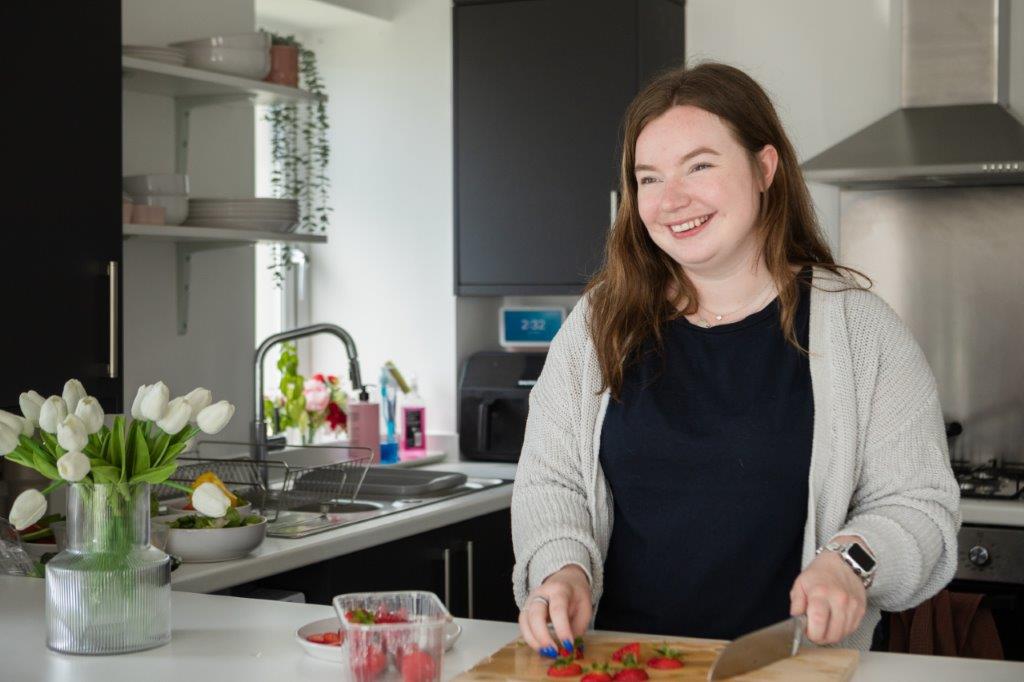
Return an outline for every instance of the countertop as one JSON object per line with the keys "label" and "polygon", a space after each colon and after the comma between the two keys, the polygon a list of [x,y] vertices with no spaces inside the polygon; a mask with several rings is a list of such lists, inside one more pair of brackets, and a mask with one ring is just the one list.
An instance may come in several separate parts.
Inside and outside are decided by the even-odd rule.
{"label": "countertop", "polygon": [[[293,680],[335,682],[341,678],[340,666],[308,657],[294,640],[294,632],[305,623],[335,615],[331,607],[177,592],[172,593],[173,635],[169,645],[148,651],[119,656],[80,657],[54,653],[45,648],[44,581],[37,579],[0,576],[0,678],[14,682],[110,682],[114,680],[144,679],[148,682],[181,682],[185,680],[243,680],[250,682]],[[966,659],[864,652],[853,682],[913,681],[942,682],[981,680],[988,682],[1018,682],[1024,678],[1024,664]],[[516,624],[456,618],[464,632],[443,662],[443,679],[449,680],[519,635]]]}
{"label": "countertop", "polygon": [[[325,532],[298,539],[268,538],[248,557],[227,562],[182,564],[172,575],[173,590],[195,592],[213,592],[309,564],[361,550],[503,509],[508,509],[511,503],[512,486],[507,484]],[[515,474],[515,466],[510,464],[470,463],[455,462],[425,466],[424,469],[462,472],[471,477],[501,478],[511,480]]]}

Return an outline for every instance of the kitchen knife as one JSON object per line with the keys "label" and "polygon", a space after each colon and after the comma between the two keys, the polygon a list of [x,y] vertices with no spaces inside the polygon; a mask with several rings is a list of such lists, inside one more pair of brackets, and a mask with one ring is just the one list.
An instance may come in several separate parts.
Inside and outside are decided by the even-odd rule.
{"label": "kitchen knife", "polygon": [[806,616],[800,615],[761,629],[738,638],[726,646],[712,664],[707,677],[708,681],[724,679],[762,668],[778,660],[791,657],[796,654],[800,646],[806,625]]}

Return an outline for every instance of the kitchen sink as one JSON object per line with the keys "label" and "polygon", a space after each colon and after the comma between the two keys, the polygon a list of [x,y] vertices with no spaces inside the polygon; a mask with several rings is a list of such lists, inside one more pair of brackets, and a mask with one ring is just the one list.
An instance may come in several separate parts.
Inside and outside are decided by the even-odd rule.
{"label": "kitchen sink", "polygon": [[267,536],[285,538],[300,538],[443,501],[502,485],[511,482],[502,479],[492,478],[468,478],[464,484],[443,490],[432,491],[408,497],[389,497],[381,495],[358,495],[356,500],[336,500],[325,503],[307,505],[296,509],[280,512],[277,517],[267,528]]}

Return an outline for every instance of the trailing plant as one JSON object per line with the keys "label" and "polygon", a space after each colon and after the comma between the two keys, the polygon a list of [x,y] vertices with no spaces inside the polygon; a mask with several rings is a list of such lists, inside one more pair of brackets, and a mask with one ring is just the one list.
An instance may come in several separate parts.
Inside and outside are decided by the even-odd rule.
{"label": "trailing plant", "polygon": [[[269,106],[264,119],[271,124],[271,149],[272,165],[271,184],[275,197],[296,199],[298,203],[299,221],[298,232],[321,234],[326,232],[331,211],[328,201],[329,181],[327,174],[330,150],[327,134],[329,127],[326,109],[326,93],[318,67],[315,53],[304,46],[292,35],[281,35],[269,31],[273,44],[296,47],[299,52],[300,87],[316,97],[313,101],[306,103],[283,103]],[[289,245],[280,244],[275,246],[272,266],[275,279],[279,286],[292,262]]]}

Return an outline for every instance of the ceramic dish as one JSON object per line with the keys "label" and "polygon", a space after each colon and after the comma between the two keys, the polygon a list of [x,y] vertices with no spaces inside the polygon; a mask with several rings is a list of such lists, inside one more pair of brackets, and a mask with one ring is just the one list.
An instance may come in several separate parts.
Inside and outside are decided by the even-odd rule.
{"label": "ceramic dish", "polygon": [[245,33],[213,36],[204,38],[185,41],[180,41],[170,44],[175,47],[187,49],[194,48],[221,48],[252,49],[256,48],[269,50],[271,43],[269,34],[262,32]]}
{"label": "ceramic dish", "polygon": [[[341,646],[313,643],[305,638],[311,635],[331,631],[336,631],[340,629],[339,621],[335,616],[315,621],[307,624],[298,629],[295,636],[296,640],[306,653],[312,657],[336,663],[344,663],[344,651]],[[450,651],[462,633],[462,627],[457,623],[451,621],[445,624],[445,641],[444,645],[445,651]]]}
{"label": "ceramic dish", "polygon": [[190,217],[185,224],[193,226],[212,227],[219,227],[246,230],[278,232],[282,233],[291,231],[295,226],[297,221],[293,219],[254,219],[246,218],[206,218]]}
{"label": "ceramic dish", "polygon": [[[187,529],[169,528],[165,552],[180,558],[184,563],[205,563],[225,561],[244,557],[257,548],[265,540],[267,523],[264,517],[259,524],[230,528]],[[169,523],[175,520],[177,516],[154,517],[154,522]]]}

